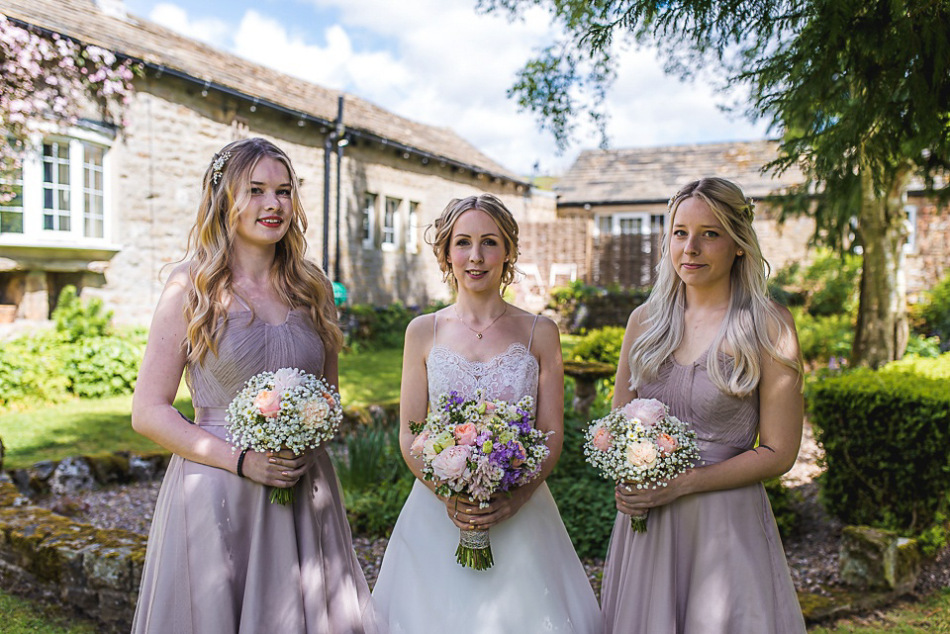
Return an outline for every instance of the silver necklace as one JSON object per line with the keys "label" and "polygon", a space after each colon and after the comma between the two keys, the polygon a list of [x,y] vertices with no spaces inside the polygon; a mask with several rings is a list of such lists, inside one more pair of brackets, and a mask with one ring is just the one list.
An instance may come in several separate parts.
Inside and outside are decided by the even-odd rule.
{"label": "silver necklace", "polygon": [[480,332],[470,327],[460,316],[455,305],[453,305],[453,311],[455,312],[457,319],[471,331],[475,334],[476,338],[480,340],[483,338],[483,333],[492,327],[500,318],[506,314],[508,305],[506,302],[503,312],[497,316],[485,327]]}

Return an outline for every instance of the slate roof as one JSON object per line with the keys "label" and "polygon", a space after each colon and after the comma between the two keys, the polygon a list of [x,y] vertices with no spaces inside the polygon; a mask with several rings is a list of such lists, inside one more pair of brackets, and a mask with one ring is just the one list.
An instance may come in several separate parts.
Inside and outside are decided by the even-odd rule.
{"label": "slate roof", "polygon": [[602,150],[588,150],[581,153],[569,170],[555,185],[559,206],[619,204],[638,204],[664,202],[681,187],[692,180],[705,176],[720,176],[734,181],[742,187],[747,196],[760,199],[785,187],[802,182],[803,178],[798,170],[789,170],[780,177],[760,173],[760,168],[777,156],[777,142],[768,140],[760,141],[683,145],[663,147]]}
{"label": "slate roof", "polygon": [[[117,16],[104,12],[91,0],[0,0],[0,12],[10,18],[90,44],[94,44],[159,69],[200,82],[209,82],[209,88],[217,88],[253,99],[257,96],[261,105],[305,114],[319,121],[333,122],[337,115],[339,92],[297,79],[185,37],[156,24],[132,15]],[[401,117],[358,97],[345,94],[344,121],[348,129],[378,141],[382,140],[426,156],[526,185],[526,180],[495,162],[448,128],[431,126]],[[121,2],[111,0],[111,4],[122,6]]]}

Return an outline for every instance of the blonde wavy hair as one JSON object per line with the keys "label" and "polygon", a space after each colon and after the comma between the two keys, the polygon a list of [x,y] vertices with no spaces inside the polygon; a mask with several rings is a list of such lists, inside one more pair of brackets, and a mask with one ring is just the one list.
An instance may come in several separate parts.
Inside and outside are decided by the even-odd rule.
{"label": "blonde wavy hair", "polygon": [[203,177],[202,196],[195,223],[189,234],[186,259],[190,255],[190,275],[193,283],[186,297],[184,311],[187,324],[186,339],[188,361],[201,364],[208,352],[217,355],[217,344],[228,322],[227,297],[238,295],[232,284],[231,261],[238,217],[250,200],[249,182],[253,171],[262,158],[269,157],[283,163],[290,175],[292,208],[288,231],[276,246],[275,259],[269,275],[282,301],[292,308],[307,307],[315,328],[328,351],[339,351],[343,341],[337,318],[330,281],[317,265],[305,259],[307,218],[299,196],[299,181],[288,156],[272,142],[258,137],[231,142],[215,154]]}
{"label": "blonde wavy hair", "polygon": [[[726,179],[711,177],[691,182],[670,198],[667,230],[663,238],[657,279],[645,305],[647,329],[635,341],[629,354],[632,389],[656,377],[661,366],[679,346],[683,338],[685,325],[685,285],[675,271],[669,252],[669,231],[681,202],[693,196],[705,202],[743,254],[735,258],[730,274],[731,296],[726,316],[710,347],[707,359],[707,374],[720,391],[739,397],[747,396],[757,387],[761,376],[761,350],[802,375],[801,359],[787,357],[777,350],[775,343],[792,334],[768,294],[767,281],[769,266],[764,258],[753,226],[754,204],[737,185]],[[733,360],[725,371],[717,361],[724,350],[729,350]]]}
{"label": "blonde wavy hair", "polygon": [[[448,282],[454,291],[458,291],[458,283],[453,274],[449,252],[451,239],[454,226],[461,215],[469,210],[476,209],[488,214],[499,228],[506,252],[506,259],[503,264],[501,280],[501,293],[513,282],[517,271],[515,264],[519,256],[518,243],[519,228],[513,215],[501,200],[494,195],[485,193],[464,198],[451,200],[440,215],[426,231],[426,242],[431,245],[443,275],[443,281]],[[434,237],[430,240],[428,234],[430,230],[434,230]]]}

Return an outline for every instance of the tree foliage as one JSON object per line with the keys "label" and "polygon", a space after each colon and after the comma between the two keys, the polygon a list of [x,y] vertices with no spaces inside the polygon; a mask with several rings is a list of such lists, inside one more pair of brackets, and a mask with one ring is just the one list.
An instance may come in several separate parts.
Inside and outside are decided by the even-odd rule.
{"label": "tree foliage", "polygon": [[[120,60],[111,52],[96,46],[80,44],[58,35],[36,32],[9,19],[0,12],[0,132],[0,176],[18,168],[31,131],[49,128],[56,131],[77,123],[87,104],[97,106],[105,118],[119,121],[121,105],[127,104],[133,92],[133,63],[128,60]],[[12,197],[12,191],[0,185],[0,199]]]}
{"label": "tree foliage", "polygon": [[[782,216],[805,212],[817,218],[815,240],[841,250],[858,247],[865,253],[858,324],[853,355],[856,361],[876,366],[900,355],[907,331],[899,276],[905,232],[902,194],[913,176],[920,175],[945,198],[948,192],[943,180],[950,161],[950,1],[941,0],[667,0],[478,0],[481,10],[517,13],[530,6],[547,7],[566,35],[524,66],[512,91],[522,106],[533,111],[564,144],[568,143],[574,119],[587,107],[604,109],[604,96],[613,78],[613,52],[621,39],[652,40],[666,58],[667,69],[686,76],[701,67],[722,69],[726,86],[744,85],[751,96],[745,114],[766,120],[781,139],[778,157],[765,168],[780,172],[796,166],[806,179],[781,198]],[[584,102],[577,90],[595,85],[594,98]]]}

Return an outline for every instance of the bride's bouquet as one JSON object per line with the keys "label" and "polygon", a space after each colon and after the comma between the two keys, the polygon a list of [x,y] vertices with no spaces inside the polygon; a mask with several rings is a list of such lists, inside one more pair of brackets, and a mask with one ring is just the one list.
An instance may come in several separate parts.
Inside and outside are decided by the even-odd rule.
{"label": "bride's bouquet", "polygon": [[[533,428],[534,399],[528,395],[513,404],[500,400],[483,400],[479,391],[472,400],[465,400],[454,391],[439,396],[424,422],[410,424],[410,430],[417,435],[410,449],[411,454],[422,458],[424,480],[436,482],[435,492],[445,498],[455,494],[468,496],[470,501],[485,509],[494,494],[509,491],[530,481],[539,475],[543,460],[550,454],[546,441],[550,433]],[[461,530],[456,556],[459,564],[479,570],[486,570],[494,564],[487,530]]]}
{"label": "bride's bouquet", "polygon": [[[315,448],[334,437],[342,419],[340,396],[325,380],[295,368],[282,368],[274,372],[263,372],[251,377],[229,405],[227,411],[228,439],[236,449],[250,449],[260,452],[290,449],[296,454]],[[271,488],[270,503],[290,504],[294,499],[294,487],[288,488]]]}
{"label": "bride's bouquet", "polygon": [[[699,458],[695,432],[685,423],[670,414],[667,406],[656,399],[635,399],[624,406],[613,410],[605,417],[592,421],[585,434],[584,453],[588,462],[600,471],[605,478],[631,485],[639,489],[666,486],[668,481],[691,467]],[[648,512],[638,516],[631,516],[631,528],[637,532],[646,532]]]}

